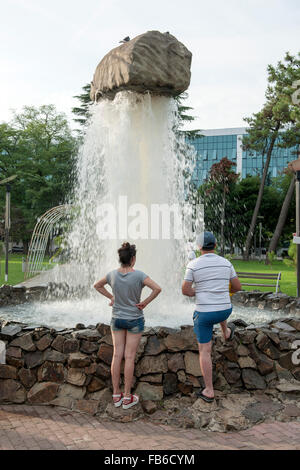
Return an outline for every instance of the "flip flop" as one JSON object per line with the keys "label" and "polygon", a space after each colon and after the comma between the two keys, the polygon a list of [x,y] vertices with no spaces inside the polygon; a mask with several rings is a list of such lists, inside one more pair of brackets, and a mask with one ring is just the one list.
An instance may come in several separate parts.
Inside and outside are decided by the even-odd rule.
{"label": "flip flop", "polygon": [[204,401],[208,403],[212,403],[214,400],[214,396],[213,398],[205,396],[202,392],[202,390],[197,392],[196,391],[196,396],[199,398],[203,399]]}
{"label": "flip flop", "polygon": [[236,325],[233,323],[228,323],[228,327],[230,328],[231,332],[229,338],[228,337],[226,341],[231,341],[233,338],[235,333]]}

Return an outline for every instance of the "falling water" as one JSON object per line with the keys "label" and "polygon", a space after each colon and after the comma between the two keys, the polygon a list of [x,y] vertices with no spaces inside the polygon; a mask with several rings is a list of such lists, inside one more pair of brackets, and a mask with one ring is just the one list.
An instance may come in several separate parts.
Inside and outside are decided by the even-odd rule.
{"label": "falling water", "polygon": [[[161,285],[163,291],[159,298],[146,308],[145,315],[151,324],[180,324],[191,317],[191,303],[181,295],[181,284],[188,251],[187,237],[192,237],[192,233],[184,233],[182,239],[176,235],[174,218],[171,217],[169,237],[163,230],[163,223],[160,218],[159,232],[155,232],[155,218],[151,217],[151,208],[156,204],[164,204],[169,208],[176,204],[187,228],[192,219],[192,207],[187,204],[194,161],[194,151],[178,134],[178,111],[176,101],[172,98],[127,92],[119,92],[114,100],[104,99],[90,108],[91,116],[77,164],[77,175],[73,203],[75,215],[66,242],[70,252],[70,260],[67,266],[61,266],[53,270],[57,282],[65,281],[70,285],[85,285],[87,298],[83,300],[70,299],[55,303],[64,317],[64,322],[69,324],[72,317],[83,310],[90,321],[95,321],[96,311],[98,321],[108,321],[111,311],[106,300],[93,289],[93,283],[118,266],[117,250],[124,241],[137,244],[137,260],[135,268],[143,271]],[[104,227],[100,216],[105,204],[111,204],[116,215],[116,228],[112,225]],[[106,229],[110,239],[104,239],[101,230]],[[147,213],[146,223],[139,219]],[[150,294],[144,288],[143,298]]]}
{"label": "falling water", "polygon": [[[187,210],[186,199],[188,195],[189,179],[184,174],[192,175],[193,152],[174,131],[177,127],[177,107],[174,99],[165,97],[154,97],[149,94],[142,95],[131,92],[119,92],[113,101],[103,100],[92,108],[92,115],[78,162],[78,177],[74,203],[81,209],[68,239],[73,261],[76,266],[75,273],[78,280],[78,265],[80,265],[81,280],[88,285],[117,266],[117,250],[122,242],[126,240],[136,244],[138,252],[136,268],[144,271],[164,287],[166,298],[178,288],[186,258],[186,244],[184,239],[174,240],[174,233],[170,232],[170,239],[162,239],[162,223],[160,227],[159,239],[153,239],[153,221],[151,217],[151,205],[156,204],[179,205],[182,212]],[[112,227],[108,230],[110,239],[105,241],[99,232],[103,229],[99,214],[106,203],[113,204],[117,218],[116,234]],[[144,214],[148,214],[146,225],[138,221]],[[125,204],[128,208],[128,216],[124,208]]]}

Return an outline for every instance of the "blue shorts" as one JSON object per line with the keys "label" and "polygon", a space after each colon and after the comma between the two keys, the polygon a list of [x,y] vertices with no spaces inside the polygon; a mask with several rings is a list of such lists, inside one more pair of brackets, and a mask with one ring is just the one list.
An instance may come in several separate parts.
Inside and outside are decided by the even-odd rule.
{"label": "blue shorts", "polygon": [[229,309],[220,311],[202,312],[195,311],[193,315],[194,327],[194,331],[196,335],[198,343],[207,343],[211,341],[213,332],[213,325],[221,322],[228,319],[228,318],[232,312],[232,307]]}
{"label": "blue shorts", "polygon": [[126,330],[131,333],[137,334],[138,333],[142,333],[144,330],[144,326],[145,322],[144,317],[141,317],[136,319],[130,320],[118,318],[112,318],[110,324],[112,332],[113,331],[117,331]]}

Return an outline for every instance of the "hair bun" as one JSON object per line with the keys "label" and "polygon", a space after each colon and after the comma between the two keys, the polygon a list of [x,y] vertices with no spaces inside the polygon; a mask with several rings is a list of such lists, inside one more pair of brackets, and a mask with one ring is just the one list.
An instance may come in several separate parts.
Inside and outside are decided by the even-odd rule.
{"label": "hair bun", "polygon": [[130,249],[130,247],[131,247],[129,242],[125,242],[122,244],[122,248],[125,249]]}

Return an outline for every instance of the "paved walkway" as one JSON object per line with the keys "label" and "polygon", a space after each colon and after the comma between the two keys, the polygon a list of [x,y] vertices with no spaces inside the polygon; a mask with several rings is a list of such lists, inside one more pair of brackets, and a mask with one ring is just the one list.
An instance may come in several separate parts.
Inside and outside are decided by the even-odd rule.
{"label": "paved walkway", "polygon": [[0,450],[64,450],[77,449],[92,450],[96,449],[119,450],[187,450],[222,449],[300,449],[300,422],[282,423],[263,423],[241,432],[219,433],[189,429],[179,429],[174,427],[162,425],[156,425],[143,420],[131,423],[121,423],[101,420],[90,415],[73,412],[56,407],[17,405],[1,405],[0,410]]}

